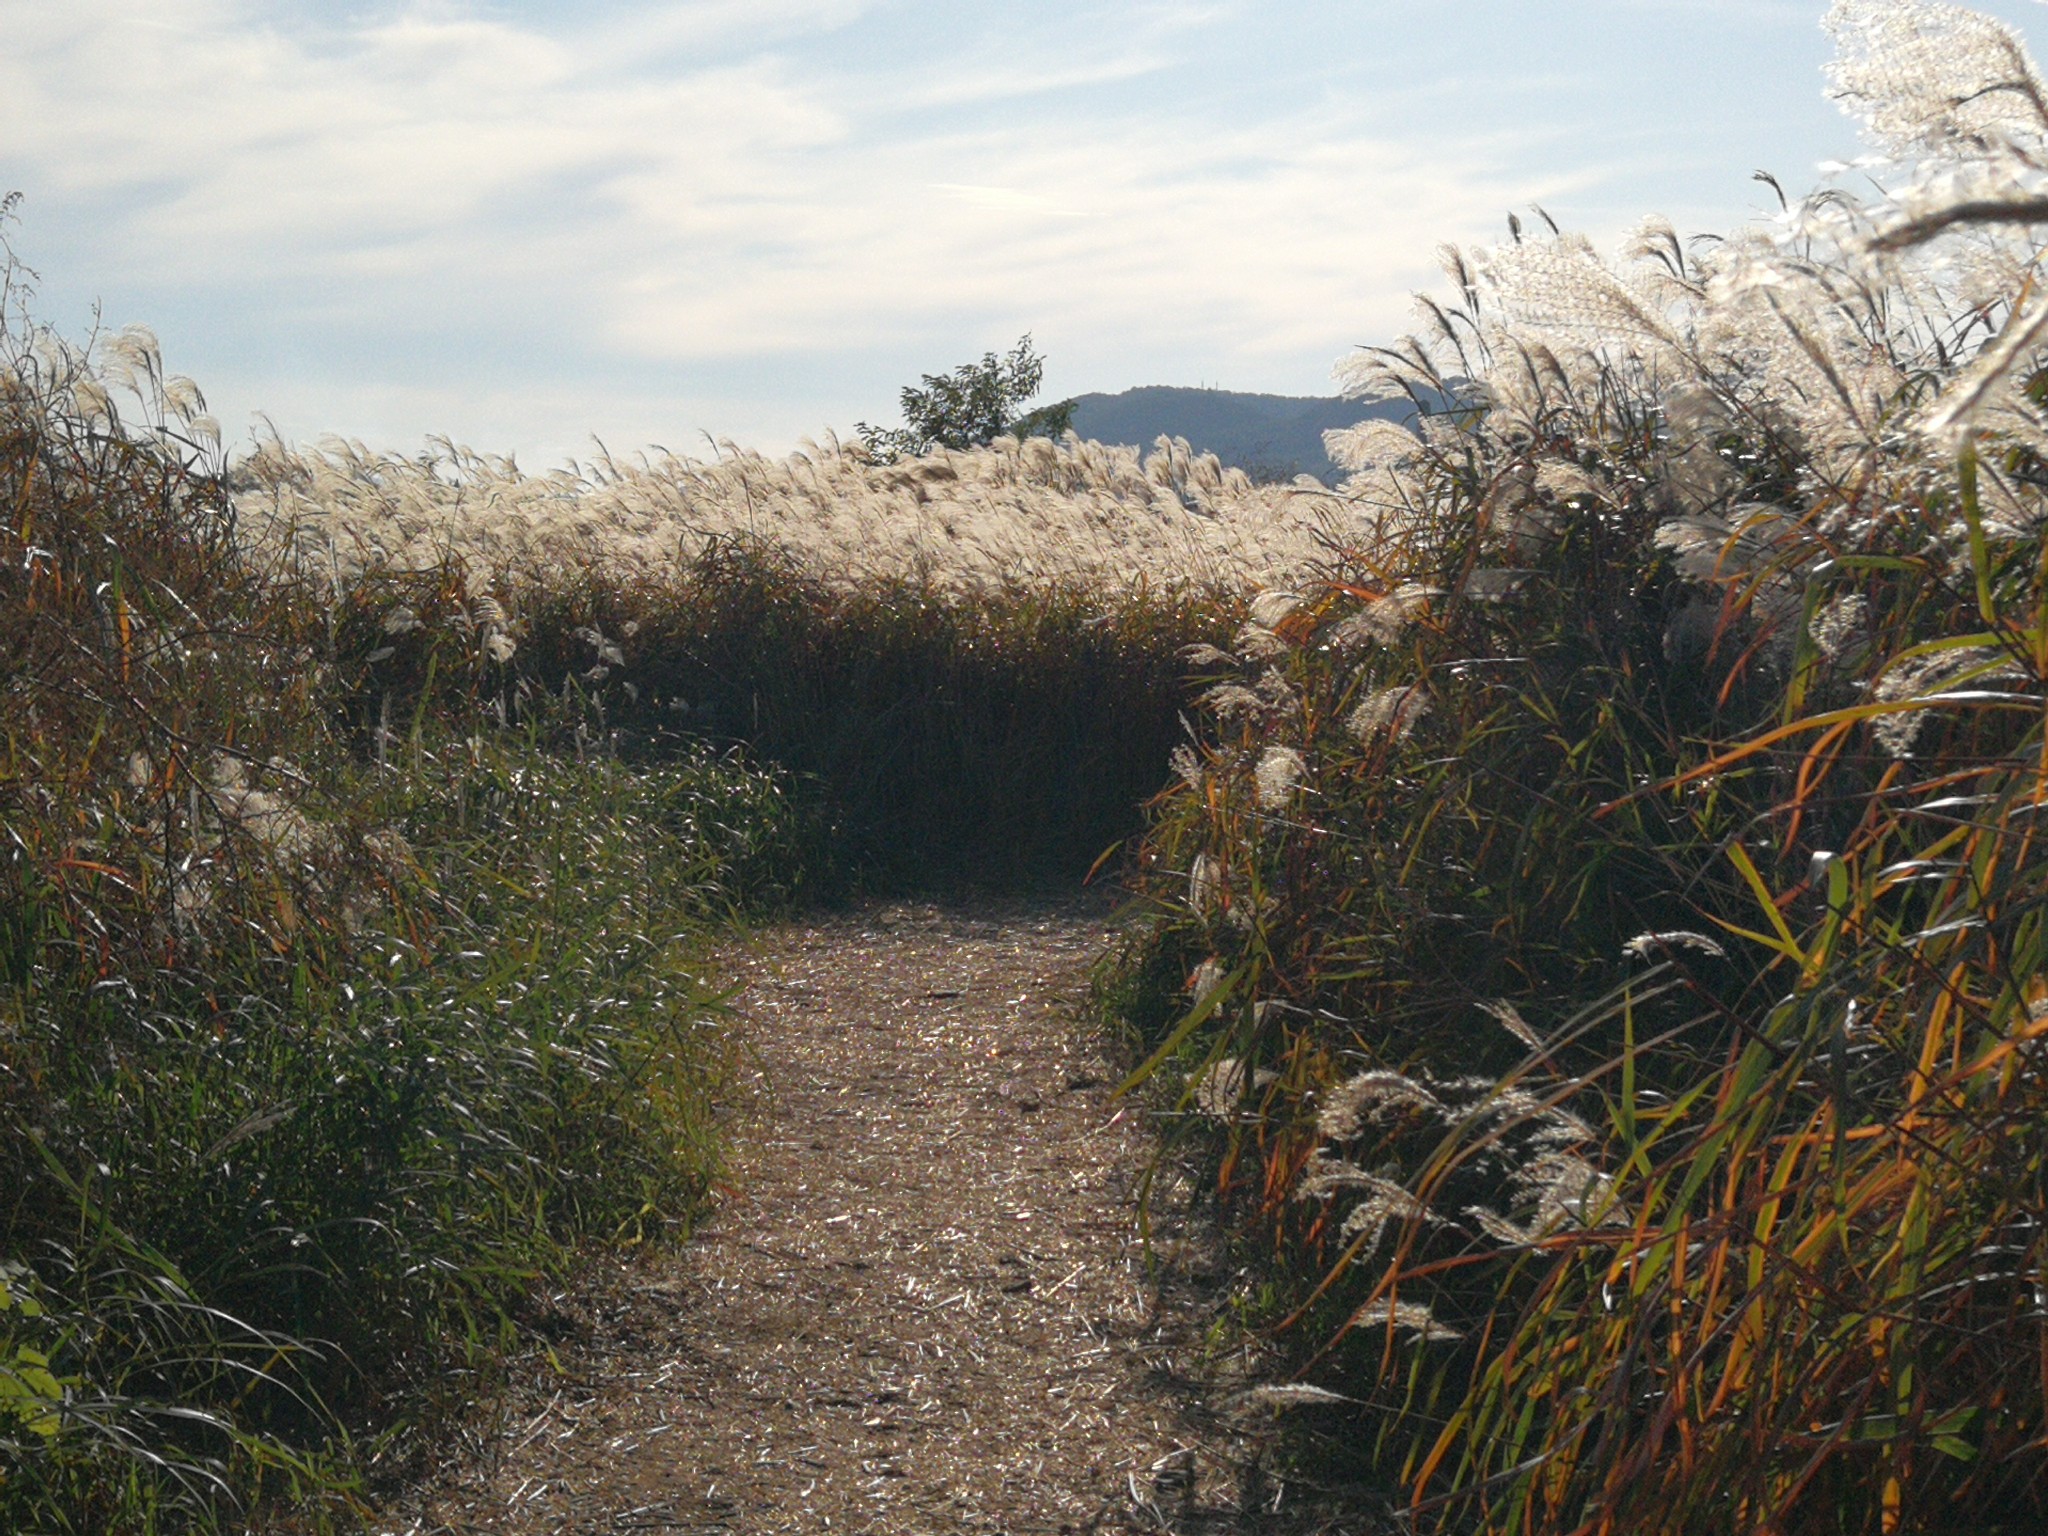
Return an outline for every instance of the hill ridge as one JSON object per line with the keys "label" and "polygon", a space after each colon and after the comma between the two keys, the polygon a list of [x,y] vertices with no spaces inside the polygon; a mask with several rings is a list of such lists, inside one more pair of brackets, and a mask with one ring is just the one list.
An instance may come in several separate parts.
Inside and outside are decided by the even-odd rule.
{"label": "hill ridge", "polygon": [[1366,403],[1340,396],[1294,396],[1204,387],[1141,385],[1115,393],[1092,392],[1074,397],[1073,428],[1084,438],[1145,448],[1161,436],[1178,437],[1263,481],[1283,481],[1305,473],[1333,484],[1346,473],[1323,451],[1322,433],[1373,418],[1404,420],[1415,414],[1407,401]]}

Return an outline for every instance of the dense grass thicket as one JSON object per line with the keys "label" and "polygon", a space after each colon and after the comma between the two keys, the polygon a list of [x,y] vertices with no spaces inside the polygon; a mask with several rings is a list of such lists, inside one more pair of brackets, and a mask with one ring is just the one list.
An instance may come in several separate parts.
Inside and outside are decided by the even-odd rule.
{"label": "dense grass thicket", "polygon": [[518,676],[491,704],[518,715],[521,688],[556,699],[563,745],[599,746],[634,763],[662,762],[697,743],[737,748],[798,776],[812,827],[811,891],[1076,883],[1107,848],[1140,829],[1139,806],[1157,790],[1173,748],[1184,741],[1180,650],[1227,637],[1241,604],[1224,589],[1025,580],[964,590],[909,576],[845,584],[785,547],[735,539],[715,543],[684,565],[630,579],[602,565],[513,567],[496,575],[480,605],[449,565],[428,576],[385,579],[402,598],[402,634],[385,633],[377,611],[358,611],[370,666],[355,697],[365,738],[470,685],[456,655],[473,652],[479,605],[504,627],[486,638],[515,653]]}
{"label": "dense grass thicket", "polygon": [[1553,229],[1445,262],[1453,291],[1424,305],[1429,334],[1364,359],[1361,375],[1449,402],[1412,433],[1368,426],[1339,445],[1360,468],[1348,491],[1382,518],[1324,582],[1261,596],[1234,647],[1208,656],[1208,740],[1161,799],[1142,877],[1161,919],[1120,980],[1121,1004],[1193,1123],[1217,1127],[1216,1187],[1282,1263],[1271,1324],[1299,1347],[1302,1376],[1349,1398],[1317,1409],[1319,1448],[1385,1488],[1423,1530],[1525,1532],[2036,1531],[2048,1523],[2048,853],[2038,821],[2048,801],[2048,309],[2038,291],[2048,160],[2048,90],[2002,25],[1941,4],[1838,4],[1836,89],[1891,158],[1880,203],[1829,192],[1728,240],[1686,241],[1653,220],[1615,263]]}
{"label": "dense grass thicket", "polygon": [[[704,924],[737,908],[784,902],[805,881],[815,828],[788,777],[698,744],[628,767],[593,737],[588,700],[542,693],[478,624],[432,659],[441,680],[393,712],[388,655],[455,572],[321,584],[255,563],[198,432],[196,391],[164,377],[146,337],[117,337],[97,367],[9,311],[0,398],[0,1188],[0,1529],[60,1532],[212,1529],[267,1501],[345,1525],[368,1473],[404,1461],[408,1430],[470,1394],[542,1278],[564,1273],[587,1242],[634,1241],[694,1216],[717,1162],[709,1105],[730,1055],[696,957]],[[124,423],[108,384],[132,388]]]}

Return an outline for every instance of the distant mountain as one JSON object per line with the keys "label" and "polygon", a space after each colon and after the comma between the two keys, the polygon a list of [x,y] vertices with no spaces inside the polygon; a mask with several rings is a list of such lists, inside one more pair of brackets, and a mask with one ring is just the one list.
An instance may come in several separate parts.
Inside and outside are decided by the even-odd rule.
{"label": "distant mountain", "polygon": [[1413,408],[1406,401],[1365,404],[1342,398],[1294,397],[1200,388],[1144,386],[1113,394],[1091,393],[1076,397],[1073,426],[1082,438],[1148,449],[1159,435],[1185,438],[1195,449],[1214,453],[1225,465],[1238,467],[1261,481],[1284,481],[1304,472],[1332,484],[1344,474],[1324,452],[1321,433],[1375,417],[1399,421],[1413,417]]}

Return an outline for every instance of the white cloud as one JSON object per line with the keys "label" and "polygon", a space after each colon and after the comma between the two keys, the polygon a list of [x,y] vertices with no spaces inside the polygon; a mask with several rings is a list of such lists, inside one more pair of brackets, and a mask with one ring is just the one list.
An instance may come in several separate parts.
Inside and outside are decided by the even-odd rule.
{"label": "white cloud", "polygon": [[301,246],[331,253],[395,234],[468,229],[563,181],[598,186],[636,165],[663,165],[682,196],[703,198],[743,186],[753,156],[828,143],[843,130],[836,112],[778,78],[772,62],[710,68],[677,79],[619,74],[618,35],[563,41],[496,21],[402,18],[353,33],[343,49],[318,48],[203,0],[185,0],[186,29],[168,38],[103,1],[76,8],[68,35],[0,58],[0,142],[50,184],[65,191],[119,196],[137,232],[208,265]]}
{"label": "white cloud", "polygon": [[[92,227],[93,280],[116,290],[182,293],[234,328],[250,312],[301,326],[311,347],[321,326],[356,337],[350,363],[289,371],[266,337],[246,337],[225,392],[278,411],[289,431],[380,430],[418,410],[409,438],[443,427],[562,452],[590,429],[642,428],[664,399],[715,421],[720,370],[788,358],[782,399],[734,383],[736,428],[783,439],[877,409],[872,385],[847,386],[847,354],[917,344],[976,352],[1033,327],[1064,378],[1116,388],[1159,370],[1315,381],[1342,346],[1398,328],[1436,240],[1496,227],[1500,209],[1585,183],[1587,171],[1533,181],[1506,168],[1528,145],[1472,134],[1394,135],[1360,103],[1123,99],[1172,68],[1229,7],[1168,5],[1123,14],[1116,48],[1054,37],[992,57],[988,45],[884,55],[810,44],[869,24],[874,7],[851,0],[700,0],[546,25],[473,5],[395,5],[355,23],[312,25],[250,0],[0,0],[0,181],[28,188],[31,231],[43,202]],[[542,375],[572,355],[587,389]],[[667,394],[646,379],[663,368],[683,383]],[[604,385],[609,360],[638,382]]]}

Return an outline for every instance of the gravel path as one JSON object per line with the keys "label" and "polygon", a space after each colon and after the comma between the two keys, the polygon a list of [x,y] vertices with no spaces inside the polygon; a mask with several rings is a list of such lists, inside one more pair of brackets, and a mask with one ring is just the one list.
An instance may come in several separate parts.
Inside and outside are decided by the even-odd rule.
{"label": "gravel path", "polygon": [[1192,1375],[1220,1275],[1195,1246],[1168,1233],[1164,1293],[1137,1238],[1133,1193],[1153,1145],[1078,1022],[1088,968],[1112,937],[1102,905],[1051,908],[881,907],[773,930],[727,957],[753,1080],[736,1122],[732,1184],[710,1222],[686,1245],[594,1278],[591,1295],[561,1299],[576,1323],[555,1346],[555,1362],[519,1387],[465,1457],[392,1531],[430,1532],[1001,1533],[1320,1529],[1261,1468],[1256,1428],[1212,1412],[1220,1387]]}

